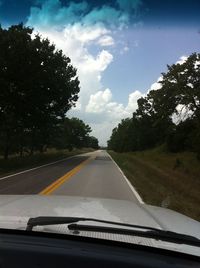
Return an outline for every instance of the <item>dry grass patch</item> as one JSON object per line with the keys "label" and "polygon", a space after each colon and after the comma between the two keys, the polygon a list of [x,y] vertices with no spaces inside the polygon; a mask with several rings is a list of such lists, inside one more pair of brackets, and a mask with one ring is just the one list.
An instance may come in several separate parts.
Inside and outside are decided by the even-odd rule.
{"label": "dry grass patch", "polygon": [[193,153],[178,153],[176,154],[164,152],[158,150],[152,150],[140,152],[122,153],[109,152],[113,158],[121,168],[127,177],[139,193],[146,203],[159,206],[167,207],[182,213],[200,221],[200,162],[198,161]]}

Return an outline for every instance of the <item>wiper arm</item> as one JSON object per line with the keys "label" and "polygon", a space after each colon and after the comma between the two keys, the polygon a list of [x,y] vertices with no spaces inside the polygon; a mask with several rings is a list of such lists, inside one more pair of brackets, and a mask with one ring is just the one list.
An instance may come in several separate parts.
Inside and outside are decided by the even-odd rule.
{"label": "wiper arm", "polygon": [[193,246],[197,246],[200,247],[200,241],[198,238],[188,235],[178,233],[170,231],[161,230],[157,229],[144,231],[118,228],[113,227],[97,226],[85,225],[75,224],[71,224],[69,225],[68,226],[69,230],[84,231],[100,232],[105,233],[109,233],[125,235],[135,236],[147,238],[151,238],[156,240],[160,240],[168,242],[170,242],[178,244],[185,244]]}
{"label": "wiper arm", "polygon": [[58,224],[66,224],[75,223],[81,221],[90,221],[94,222],[103,223],[121,226],[135,228],[137,228],[145,230],[152,230],[157,231],[158,229],[150,227],[143,226],[130,224],[124,223],[115,222],[104,220],[97,219],[93,218],[75,217],[63,217],[45,216],[39,216],[41,217],[30,218],[28,221],[26,229],[27,231],[31,231],[35,226],[57,225]]}
{"label": "wiper arm", "polygon": [[[131,224],[115,222],[104,220],[97,219],[93,218],[75,217],[54,217],[43,216],[39,217],[31,218],[28,221],[26,231],[32,231],[33,227],[38,226],[54,225],[63,224],[69,224],[68,227],[71,230],[79,230],[79,231],[83,230],[99,232],[116,233],[118,234],[133,235],[141,237],[151,238],[164,241],[182,244],[186,244],[196,246],[200,246],[200,240],[192,236],[187,235],[174,232],[170,231],[161,230],[156,228],[150,227]],[[74,224],[81,221],[89,221],[108,224],[119,226],[140,229],[136,230],[120,228],[102,226],[80,225]]]}

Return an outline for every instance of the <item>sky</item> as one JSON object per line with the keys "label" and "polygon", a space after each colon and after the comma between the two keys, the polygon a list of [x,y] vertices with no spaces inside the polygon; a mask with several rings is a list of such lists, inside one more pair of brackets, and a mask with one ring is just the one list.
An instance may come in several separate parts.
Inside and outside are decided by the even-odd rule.
{"label": "sky", "polygon": [[100,145],[106,145],[113,129],[123,118],[130,117],[137,108],[137,99],[146,95],[150,89],[156,89],[160,87],[159,81],[162,73],[167,71],[167,66],[183,60],[193,52],[200,52],[200,0],[183,1],[185,0],[116,0],[104,1],[87,0],[83,1],[53,0],[0,0],[0,22],[3,27],[8,27],[13,24],[23,23],[27,26],[33,27],[35,32],[39,32],[42,36],[47,37],[72,60],[72,64],[77,68],[81,89],[76,107],[68,112],[69,117],[75,116],[83,120],[91,126],[93,130],[91,134],[98,138]]}

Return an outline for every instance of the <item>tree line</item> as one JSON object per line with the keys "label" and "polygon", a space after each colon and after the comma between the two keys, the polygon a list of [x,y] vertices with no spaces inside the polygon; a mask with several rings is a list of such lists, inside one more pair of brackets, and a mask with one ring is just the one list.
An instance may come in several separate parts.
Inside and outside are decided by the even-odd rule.
{"label": "tree line", "polygon": [[160,82],[161,87],[157,90],[152,90],[144,97],[137,100],[138,108],[133,114],[132,118],[127,118],[122,120],[117,127],[113,129],[112,134],[108,143],[108,148],[118,152],[137,151],[143,150],[155,147],[160,145],[165,144],[167,149],[172,152],[191,151],[196,152],[199,158],[200,156],[200,54],[194,53],[187,58],[187,60],[183,63],[177,63],[167,67],[167,72],[162,74],[162,79]]}
{"label": "tree line", "polygon": [[73,149],[75,147],[89,147],[98,148],[98,140],[94,137],[90,137],[91,128],[81,120],[77,118],[67,118],[66,114],[76,103],[80,89],[80,84],[77,74],[77,70],[72,66],[70,58],[64,55],[62,51],[57,49],[47,38],[45,39],[38,34],[34,34],[34,30],[21,24],[12,26],[7,29],[0,28],[0,152],[6,160],[10,154],[18,153],[22,156],[24,152],[32,154],[36,151],[42,152],[49,147]]}

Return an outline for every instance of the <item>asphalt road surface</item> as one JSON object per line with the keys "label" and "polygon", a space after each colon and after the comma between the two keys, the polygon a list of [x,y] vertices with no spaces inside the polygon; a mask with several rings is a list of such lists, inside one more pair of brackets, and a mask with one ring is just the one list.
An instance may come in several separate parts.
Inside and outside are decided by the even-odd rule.
{"label": "asphalt road surface", "polygon": [[130,184],[120,171],[118,167],[106,151],[98,151],[79,155],[60,161],[29,170],[9,176],[0,178],[0,194],[30,194],[53,195],[61,195],[80,196],[89,197],[106,198],[126,200],[130,200],[135,202],[139,201],[137,194]]}

